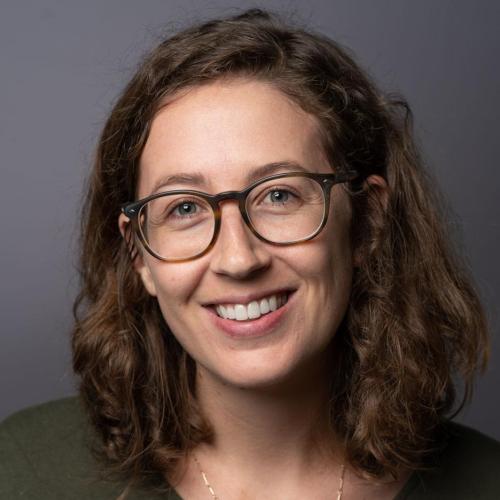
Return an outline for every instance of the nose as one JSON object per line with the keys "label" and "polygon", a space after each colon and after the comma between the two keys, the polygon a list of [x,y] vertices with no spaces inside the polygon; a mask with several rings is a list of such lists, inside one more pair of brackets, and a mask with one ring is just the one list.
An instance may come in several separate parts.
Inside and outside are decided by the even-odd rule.
{"label": "nose", "polygon": [[210,269],[217,274],[228,276],[237,279],[243,279],[254,275],[268,268],[271,262],[271,255],[266,244],[257,238],[246,224],[239,210],[237,203],[231,202],[221,202],[221,225],[217,240],[211,252]]}

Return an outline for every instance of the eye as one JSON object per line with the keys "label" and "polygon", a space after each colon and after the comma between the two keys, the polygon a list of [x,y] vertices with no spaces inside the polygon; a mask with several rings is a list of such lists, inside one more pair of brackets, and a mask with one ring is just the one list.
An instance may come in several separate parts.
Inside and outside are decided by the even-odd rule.
{"label": "eye", "polygon": [[193,201],[183,201],[172,208],[171,212],[176,216],[183,217],[187,216],[187,217],[195,215],[199,210],[198,205]]}
{"label": "eye", "polygon": [[269,198],[271,202],[275,202],[282,203],[288,201],[289,197],[292,194],[288,191],[283,189],[274,189],[268,193]]}
{"label": "eye", "polygon": [[289,189],[277,187],[273,187],[267,191],[264,195],[262,199],[263,202],[273,205],[283,205],[296,202],[300,197]]}
{"label": "eye", "polygon": [[148,202],[145,217],[147,221],[147,231],[160,230],[173,230],[188,229],[213,219],[212,211],[209,205],[204,199],[184,194],[175,194],[158,197]]}

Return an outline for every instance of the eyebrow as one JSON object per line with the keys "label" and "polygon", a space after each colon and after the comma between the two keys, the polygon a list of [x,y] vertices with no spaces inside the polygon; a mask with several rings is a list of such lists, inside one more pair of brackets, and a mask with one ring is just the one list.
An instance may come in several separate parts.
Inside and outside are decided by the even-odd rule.
{"label": "eyebrow", "polygon": [[[261,178],[277,173],[285,171],[302,172],[310,171],[295,161],[277,161],[259,166],[251,170],[246,177],[246,186]],[[155,182],[152,189],[151,194],[156,193],[173,184],[183,184],[198,187],[208,185],[208,178],[200,170],[189,174],[185,173],[174,174],[162,177]]]}

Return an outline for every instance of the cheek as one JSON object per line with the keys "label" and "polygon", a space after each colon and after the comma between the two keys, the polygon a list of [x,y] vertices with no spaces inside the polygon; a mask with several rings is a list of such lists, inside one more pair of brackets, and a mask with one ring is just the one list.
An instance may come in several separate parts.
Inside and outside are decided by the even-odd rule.
{"label": "cheek", "polygon": [[[352,252],[349,236],[349,220],[337,214],[337,218],[332,217],[322,233],[303,249],[302,255],[299,255],[299,247],[295,256],[290,256],[289,262],[301,263],[300,271],[296,268],[301,275],[307,285],[306,290],[308,307],[321,312],[321,316],[326,323],[332,323],[336,326],[344,315],[347,308],[352,286],[353,269]],[[326,324],[325,329],[329,330]]]}
{"label": "cheek", "polygon": [[352,250],[349,235],[348,226],[344,225],[333,229],[327,238],[329,250],[325,254],[325,267],[328,271],[336,297],[342,296],[346,300],[350,293],[352,281],[353,269],[353,261]]}
{"label": "cheek", "polygon": [[[325,245],[328,249],[326,253],[328,254],[326,258],[328,262],[327,264],[334,274],[345,277],[350,280],[353,270],[353,261],[352,246],[350,237],[351,212],[345,199],[343,203],[339,203],[337,210],[331,210],[330,214],[331,218],[325,232]],[[336,197],[332,200],[335,204]]]}
{"label": "cheek", "polygon": [[288,261],[289,265],[302,282],[303,300],[302,306],[296,312],[300,315],[297,319],[297,323],[307,325],[307,332],[311,329],[319,333],[319,338],[331,335],[332,327],[336,329],[347,308],[352,286],[352,267],[349,249],[330,238],[325,238],[313,245],[308,245],[303,249],[294,249],[293,253],[288,254]]}
{"label": "cheek", "polygon": [[352,252],[347,228],[340,224],[336,225],[328,224],[321,234],[309,243],[303,246],[291,247],[288,256],[288,261],[293,266],[305,277],[313,278],[321,282],[331,284],[335,281],[349,279],[352,273]]}
{"label": "cheek", "polygon": [[188,302],[195,291],[201,279],[203,273],[203,269],[200,262],[192,262],[171,264],[159,262],[154,264],[151,268],[152,279],[154,280],[157,292],[157,296],[160,307],[166,318],[175,316],[175,312],[180,310],[181,307]]}

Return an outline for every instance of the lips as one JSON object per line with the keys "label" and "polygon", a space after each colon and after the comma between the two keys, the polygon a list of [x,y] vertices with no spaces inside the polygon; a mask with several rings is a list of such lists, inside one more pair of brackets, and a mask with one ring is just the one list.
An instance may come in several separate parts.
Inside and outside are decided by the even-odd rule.
{"label": "lips", "polygon": [[280,295],[285,297],[285,301],[273,311],[263,314],[258,317],[238,320],[234,319],[224,318],[217,313],[216,308],[225,304],[227,313],[227,306],[246,305],[247,311],[252,302],[252,300],[247,303],[235,304],[234,302],[219,304],[208,304],[204,307],[208,314],[207,318],[214,326],[217,330],[233,338],[252,338],[261,337],[272,333],[279,327],[288,316],[290,310],[294,307],[296,295],[293,291],[284,292],[282,288],[280,293],[261,295],[260,300],[266,299],[274,295]]}

